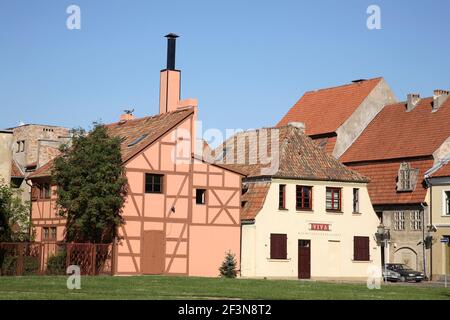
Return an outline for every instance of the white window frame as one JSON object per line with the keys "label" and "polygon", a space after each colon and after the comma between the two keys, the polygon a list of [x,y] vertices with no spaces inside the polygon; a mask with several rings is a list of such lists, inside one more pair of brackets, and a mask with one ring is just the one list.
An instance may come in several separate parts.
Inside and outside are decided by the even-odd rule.
{"label": "white window frame", "polygon": [[422,230],[422,222],[421,211],[417,210],[413,210],[415,211],[410,211],[410,229],[414,231],[418,231]]}
{"label": "white window frame", "polygon": [[399,231],[404,231],[405,229],[405,212],[403,211],[395,211],[394,214],[394,221],[393,226],[394,224],[394,230]]}
{"label": "white window frame", "polygon": [[447,202],[448,201],[447,197],[447,193],[450,193],[450,190],[443,190],[442,193],[442,212],[441,216],[446,217],[450,217],[449,206]]}

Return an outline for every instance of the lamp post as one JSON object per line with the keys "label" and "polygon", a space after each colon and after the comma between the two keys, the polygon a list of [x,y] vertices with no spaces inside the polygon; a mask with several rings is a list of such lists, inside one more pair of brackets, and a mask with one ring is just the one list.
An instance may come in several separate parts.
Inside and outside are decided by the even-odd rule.
{"label": "lamp post", "polygon": [[384,280],[386,283],[387,277],[386,261],[386,256],[385,251],[388,245],[388,242],[390,237],[389,230],[385,228],[385,227],[381,222],[380,225],[377,227],[377,231],[375,235],[377,240],[377,244],[382,248],[382,262],[384,269]]}

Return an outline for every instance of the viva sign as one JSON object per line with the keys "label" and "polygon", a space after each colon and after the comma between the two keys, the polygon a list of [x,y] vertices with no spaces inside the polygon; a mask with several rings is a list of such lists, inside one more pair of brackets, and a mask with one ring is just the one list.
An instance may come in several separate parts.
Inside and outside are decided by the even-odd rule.
{"label": "viva sign", "polygon": [[311,223],[310,226],[310,230],[315,231],[330,231],[330,224],[318,223]]}

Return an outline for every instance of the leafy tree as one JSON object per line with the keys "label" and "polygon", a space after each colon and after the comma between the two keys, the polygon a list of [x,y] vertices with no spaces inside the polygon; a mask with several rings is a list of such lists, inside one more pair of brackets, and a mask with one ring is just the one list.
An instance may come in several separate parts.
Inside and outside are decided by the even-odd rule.
{"label": "leafy tree", "polygon": [[[21,198],[21,193],[20,189],[14,189],[0,181],[0,242],[12,242],[25,241],[29,240],[30,215],[30,207],[24,203]],[[7,249],[4,247],[0,247],[0,275],[4,274],[4,269],[5,259],[7,259]],[[9,264],[7,260],[6,265],[10,264],[14,266],[14,262],[10,259]]]}
{"label": "leafy tree", "polygon": [[0,242],[12,242],[29,241],[30,215],[30,210],[29,203],[23,201],[21,197],[21,189],[12,188],[0,181]]}
{"label": "leafy tree", "polygon": [[88,135],[81,129],[74,130],[71,146],[65,145],[61,147],[62,155],[55,160],[52,172],[53,182],[58,186],[57,190],[59,214],[67,219],[66,232],[66,241],[73,242],[110,243],[117,236],[117,229],[123,222],[122,209],[127,191],[126,190],[127,181],[123,169],[120,149],[121,141],[120,137],[110,137],[105,126],[96,123],[93,130]]}
{"label": "leafy tree", "polygon": [[221,278],[222,277],[231,278],[235,278],[237,275],[237,264],[234,253],[228,252],[227,252],[225,258],[225,259],[222,263],[221,267],[219,269]]}

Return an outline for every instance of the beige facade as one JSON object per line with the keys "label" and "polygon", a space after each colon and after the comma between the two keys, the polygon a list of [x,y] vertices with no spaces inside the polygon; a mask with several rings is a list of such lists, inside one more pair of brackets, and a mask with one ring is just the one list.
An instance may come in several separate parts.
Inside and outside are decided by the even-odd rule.
{"label": "beige facade", "polygon": [[[310,279],[367,280],[371,266],[381,267],[381,251],[376,242],[375,235],[379,221],[372,207],[366,185],[361,183],[272,179],[267,195],[262,208],[255,218],[254,223],[246,223],[242,225],[242,244],[241,273],[243,277],[298,278],[299,274],[299,240],[310,240]],[[312,209],[307,211],[296,211],[296,185],[312,186]],[[271,234],[287,234],[287,259],[271,259]],[[330,212],[326,210],[326,187],[341,188],[341,212]],[[354,261],[354,236],[368,238],[370,257],[367,261]],[[279,210],[279,184],[285,185],[286,210]],[[358,213],[353,212],[353,189],[358,189],[359,196]],[[323,226],[318,228],[312,226]]]}
{"label": "beige facade", "polygon": [[440,242],[441,239],[446,237],[450,239],[450,214],[447,202],[450,196],[450,178],[447,177],[443,178],[434,178],[430,179],[431,185],[429,193],[430,194],[431,212],[431,224],[436,231],[432,234],[433,238],[431,252],[432,264],[431,271],[433,280],[442,280],[445,274],[450,274],[450,245]]}
{"label": "beige facade", "polygon": [[11,148],[13,137],[12,131],[0,131],[0,184],[2,181],[9,183],[11,176],[11,167],[12,155]]}

